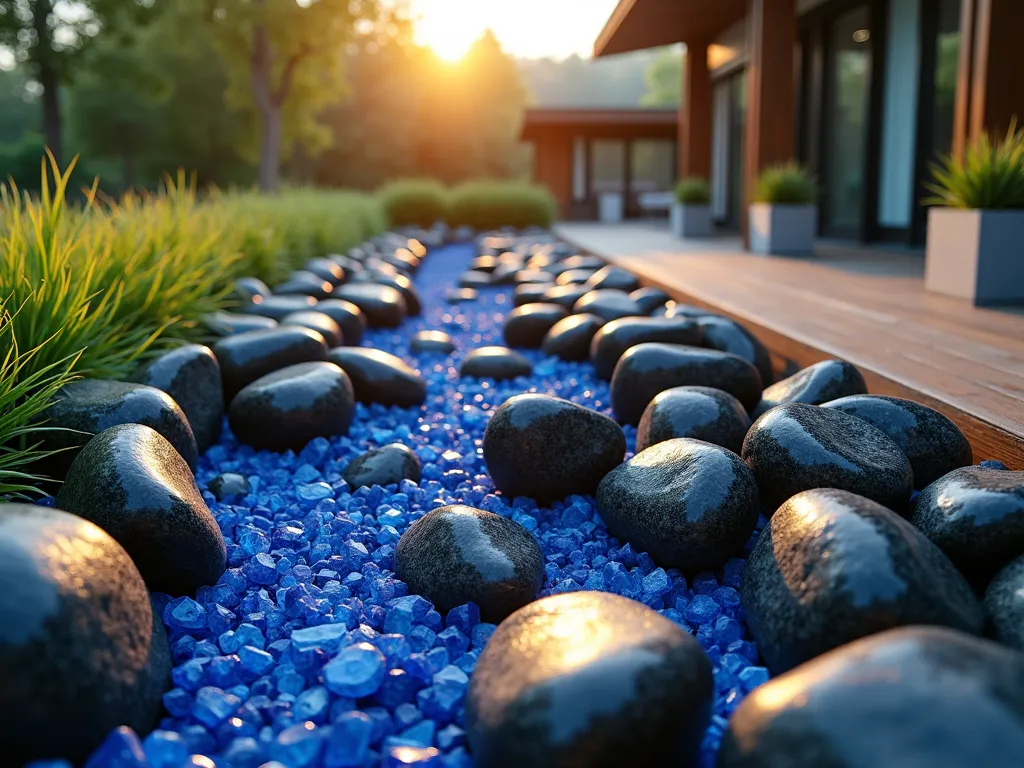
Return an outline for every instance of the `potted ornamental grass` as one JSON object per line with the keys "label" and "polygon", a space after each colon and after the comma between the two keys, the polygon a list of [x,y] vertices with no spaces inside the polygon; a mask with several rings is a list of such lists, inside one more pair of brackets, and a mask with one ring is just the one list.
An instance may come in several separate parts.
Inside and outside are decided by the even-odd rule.
{"label": "potted ornamental grass", "polygon": [[808,255],[812,253],[814,239],[816,235],[818,213],[816,204],[817,186],[813,177],[795,161],[765,168],[757,180],[752,202],[749,208],[749,247],[752,252],[766,254],[795,255]]}
{"label": "potted ornamental grass", "polygon": [[924,202],[930,204],[926,248],[925,286],[928,290],[971,300],[975,305],[1024,302],[1024,133],[1013,124],[1002,141],[983,135],[966,147],[961,157],[947,156],[933,171],[934,182],[928,186],[933,196]]}
{"label": "potted ornamental grass", "polygon": [[710,186],[706,179],[695,177],[680,179],[674,192],[676,201],[670,210],[672,233],[681,238],[699,238],[711,236],[712,231],[712,215],[710,205]]}

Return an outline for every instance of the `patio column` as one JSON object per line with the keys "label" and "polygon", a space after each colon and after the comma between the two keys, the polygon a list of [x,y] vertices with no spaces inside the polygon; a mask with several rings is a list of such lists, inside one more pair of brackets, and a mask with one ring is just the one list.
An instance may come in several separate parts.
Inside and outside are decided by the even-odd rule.
{"label": "patio column", "polygon": [[[796,0],[749,0],[748,33],[750,52],[747,74],[748,97],[744,173],[744,202],[749,204],[756,180],[761,171],[768,166],[793,159],[795,135],[795,50],[797,39]],[[747,212],[742,210],[741,221],[745,247],[749,245]]]}
{"label": "patio column", "polygon": [[683,91],[679,117],[679,177],[695,176],[709,179],[711,167],[711,145],[712,115],[710,75],[707,62],[707,44],[688,43],[684,63]]}
{"label": "patio column", "polygon": [[1024,71],[1024,48],[1020,41],[1020,30],[1024,28],[1024,4],[1019,0],[963,0],[961,20],[961,49],[958,70],[954,134],[954,153],[960,155],[967,143],[986,133],[1004,135],[1013,119],[1018,118],[1018,127],[1024,127],[1024,79],[1014,74]]}

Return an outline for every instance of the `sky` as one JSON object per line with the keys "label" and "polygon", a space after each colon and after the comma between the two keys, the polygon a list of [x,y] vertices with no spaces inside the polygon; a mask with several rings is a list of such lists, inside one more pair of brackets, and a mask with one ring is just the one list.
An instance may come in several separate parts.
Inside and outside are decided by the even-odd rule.
{"label": "sky", "polygon": [[414,18],[418,18],[416,40],[431,47],[443,58],[456,61],[486,29],[491,28],[507,53],[519,58],[564,58],[574,53],[589,58],[596,38],[619,0],[408,0]]}

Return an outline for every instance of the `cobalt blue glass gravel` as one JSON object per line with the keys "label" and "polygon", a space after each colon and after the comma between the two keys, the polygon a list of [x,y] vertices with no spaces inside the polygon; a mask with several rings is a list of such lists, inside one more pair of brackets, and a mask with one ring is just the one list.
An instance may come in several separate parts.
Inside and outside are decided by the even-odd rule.
{"label": "cobalt blue glass gravel", "polygon": [[[509,397],[529,391],[549,394],[610,414],[609,389],[588,364],[563,362],[535,350],[524,351],[535,367],[531,377],[498,382],[458,376],[458,366],[471,349],[501,343],[503,317],[512,309],[512,289],[481,289],[478,301],[451,305],[442,300],[476,252],[470,245],[440,247],[428,255],[415,281],[424,302],[423,313],[397,329],[369,330],[363,344],[398,356],[422,372],[429,389],[423,407],[402,409],[360,404],[348,436],[314,440],[298,453],[257,452],[240,444],[228,433],[200,459],[197,479],[227,543],[228,569],[215,585],[201,588],[195,598],[154,597],[169,634],[175,664],[162,727],[142,740],[129,730],[114,731],[89,762],[89,767],[370,768],[468,768],[474,764],[466,746],[464,700],[476,660],[496,627],[481,622],[477,606],[460,606],[442,615],[393,576],[395,547],[409,525],[436,507],[453,504],[473,506],[516,521],[536,538],[546,559],[543,596],[578,590],[608,591],[640,601],[693,633],[715,665],[715,713],[705,739],[702,765],[711,767],[727,719],[748,692],[768,679],[744,625],[738,592],[745,562],[734,558],[720,572],[699,574],[687,582],[677,570],[658,568],[649,555],[611,537],[598,516],[593,497],[573,496],[540,509],[530,498],[508,499],[496,494],[483,460],[482,439],[490,414]],[[346,465],[367,450],[397,442],[412,447],[422,464],[422,482],[352,489],[341,479]],[[409,355],[410,337],[422,330],[444,331],[454,339],[457,353],[418,359]],[[247,477],[250,493],[218,503],[207,484],[226,471]],[[629,457],[635,445],[636,429],[625,427]]]}

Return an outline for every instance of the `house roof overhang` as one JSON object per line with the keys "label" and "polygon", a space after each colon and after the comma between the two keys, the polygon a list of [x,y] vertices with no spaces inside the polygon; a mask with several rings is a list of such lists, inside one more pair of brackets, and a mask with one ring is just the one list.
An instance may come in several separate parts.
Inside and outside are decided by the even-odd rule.
{"label": "house roof overhang", "polygon": [[599,57],[677,43],[710,43],[724,30],[743,17],[746,11],[746,0],[620,0],[595,43],[594,56]]}

